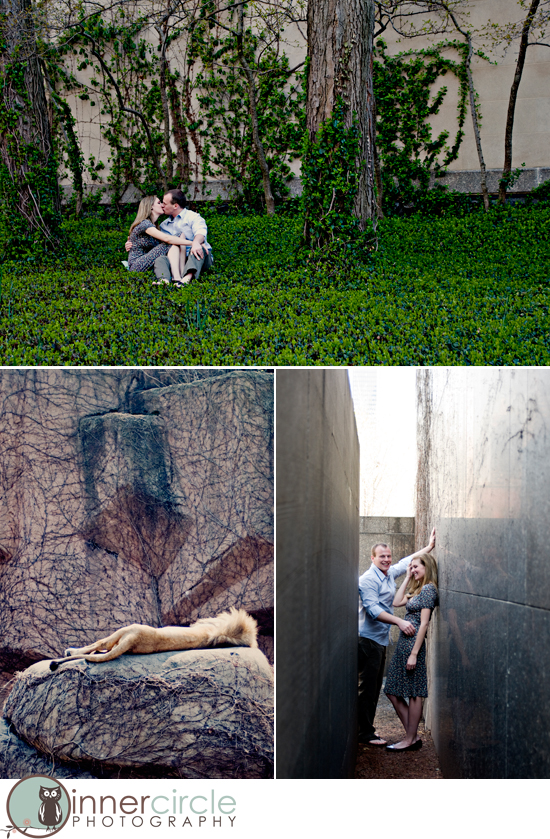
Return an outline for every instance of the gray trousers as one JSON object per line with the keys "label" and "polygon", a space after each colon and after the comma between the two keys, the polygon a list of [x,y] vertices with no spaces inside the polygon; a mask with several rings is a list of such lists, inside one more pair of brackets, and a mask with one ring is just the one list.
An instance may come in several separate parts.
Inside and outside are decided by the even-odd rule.
{"label": "gray trousers", "polygon": [[[188,256],[182,276],[189,272],[193,271],[196,279],[199,276],[202,270],[207,270],[212,267],[213,263],[212,252],[203,248],[206,253],[203,258],[197,258],[191,252]],[[159,256],[154,263],[154,271],[157,279],[166,279],[170,280],[172,278],[169,260],[167,256]]]}

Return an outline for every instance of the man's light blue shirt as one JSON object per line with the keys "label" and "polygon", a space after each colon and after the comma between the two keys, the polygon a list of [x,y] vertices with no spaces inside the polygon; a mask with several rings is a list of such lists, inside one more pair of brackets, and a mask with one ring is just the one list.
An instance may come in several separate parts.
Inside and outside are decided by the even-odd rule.
{"label": "man's light blue shirt", "polygon": [[388,645],[391,625],[377,620],[377,616],[383,611],[393,614],[393,602],[396,590],[395,579],[405,574],[413,556],[407,556],[389,568],[387,576],[373,564],[359,579],[359,635],[370,639],[384,646]]}
{"label": "man's light blue shirt", "polygon": [[176,217],[168,217],[160,224],[160,228],[163,232],[180,237],[183,235],[188,241],[193,241],[194,237],[199,233],[205,236],[205,240],[203,244],[208,250],[212,250],[210,244],[206,241],[207,233],[207,226],[204,218],[197,213],[185,208]]}

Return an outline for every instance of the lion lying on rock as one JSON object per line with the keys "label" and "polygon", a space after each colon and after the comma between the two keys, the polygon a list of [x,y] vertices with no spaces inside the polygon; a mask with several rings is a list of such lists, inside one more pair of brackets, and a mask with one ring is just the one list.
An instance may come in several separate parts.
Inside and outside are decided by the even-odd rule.
{"label": "lion lying on rock", "polygon": [[55,670],[64,662],[79,659],[94,662],[110,661],[125,653],[144,654],[168,651],[205,648],[222,645],[257,647],[257,622],[242,609],[238,610],[232,607],[229,612],[223,612],[213,618],[201,618],[189,627],[163,627],[157,628],[136,624],[119,629],[111,635],[82,648],[70,648],[65,651],[65,657],[53,660],[50,665],[50,670]]}

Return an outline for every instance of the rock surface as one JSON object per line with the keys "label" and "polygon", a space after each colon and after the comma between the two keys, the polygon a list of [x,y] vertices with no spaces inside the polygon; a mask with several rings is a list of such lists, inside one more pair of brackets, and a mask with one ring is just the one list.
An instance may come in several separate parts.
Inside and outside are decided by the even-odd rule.
{"label": "rock surface", "polygon": [[0,719],[0,778],[19,779],[29,775],[44,775],[59,779],[86,778],[92,778],[97,777],[75,764],[71,766],[59,763],[50,756],[42,753],[30,746],[23,740],[18,737],[13,728],[4,719]]}
{"label": "rock surface", "polygon": [[273,647],[268,617],[273,606],[273,529],[272,504],[273,376],[259,371],[134,370],[124,368],[100,370],[37,369],[0,371],[0,663],[3,685],[14,672],[37,660],[61,655],[66,646],[82,646],[131,622],[158,625],[185,624],[235,605],[251,611],[265,630],[258,643],[265,651]]}
{"label": "rock surface", "polygon": [[68,662],[52,673],[47,661],[34,664],[15,678],[15,684],[4,706],[4,718],[17,732],[19,740],[4,729],[3,765],[0,769],[4,777],[27,768],[44,766],[39,761],[62,761],[64,770],[70,772],[70,763],[76,761],[86,774],[75,772],[74,777],[89,777],[121,774],[120,770],[143,777],[222,778],[264,778],[273,776],[273,687],[272,670],[265,656],[257,649],[238,647],[142,655],[126,655],[107,663]]}
{"label": "rock surface", "polygon": [[271,376],[243,372],[188,385],[178,385],[136,393],[131,400],[132,413],[148,418],[160,416],[164,423],[167,450],[170,454],[170,487],[187,515],[191,510],[191,519],[187,538],[159,580],[158,592],[162,606],[164,624],[179,624],[215,614],[235,604],[250,611],[272,605],[273,518],[272,507],[272,403]]}

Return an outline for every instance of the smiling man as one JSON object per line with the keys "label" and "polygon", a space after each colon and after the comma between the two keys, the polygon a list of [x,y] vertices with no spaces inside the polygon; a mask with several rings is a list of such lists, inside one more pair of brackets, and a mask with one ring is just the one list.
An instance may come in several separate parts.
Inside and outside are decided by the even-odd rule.
{"label": "smiling man", "polygon": [[391,625],[397,625],[401,631],[410,636],[415,634],[415,628],[411,623],[393,615],[393,602],[396,590],[395,580],[405,574],[410,563],[416,556],[433,550],[435,543],[435,527],[428,546],[392,565],[392,555],[389,546],[384,543],[378,543],[373,546],[371,552],[371,567],[359,578],[359,651],[358,655],[359,687],[358,717],[359,727],[359,743],[373,745],[385,746],[387,742],[375,733],[374,719],[383,678],[386,653]]}

